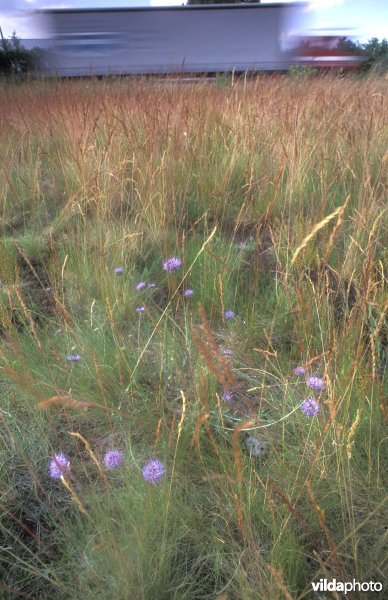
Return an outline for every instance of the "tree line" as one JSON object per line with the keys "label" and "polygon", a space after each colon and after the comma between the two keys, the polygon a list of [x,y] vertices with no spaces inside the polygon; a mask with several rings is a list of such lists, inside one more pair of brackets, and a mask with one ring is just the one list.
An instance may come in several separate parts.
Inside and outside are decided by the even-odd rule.
{"label": "tree line", "polygon": [[364,67],[365,70],[373,69],[382,72],[386,72],[388,69],[388,40],[384,38],[381,42],[378,38],[374,37],[365,43],[355,42],[351,40],[347,39],[344,40],[343,45],[344,49],[361,55],[365,58]]}

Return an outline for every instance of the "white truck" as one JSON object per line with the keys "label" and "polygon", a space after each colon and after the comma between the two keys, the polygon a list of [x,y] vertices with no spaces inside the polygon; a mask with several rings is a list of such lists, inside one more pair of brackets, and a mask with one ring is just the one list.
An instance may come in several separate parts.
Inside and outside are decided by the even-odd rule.
{"label": "white truck", "polygon": [[284,71],[293,63],[291,54],[281,49],[281,41],[288,33],[289,17],[302,8],[300,4],[271,4],[204,5],[151,8],[62,9],[40,11],[46,22],[51,41],[51,48],[44,66],[44,75],[73,76],[89,76],[136,74],[240,72],[251,71]]}

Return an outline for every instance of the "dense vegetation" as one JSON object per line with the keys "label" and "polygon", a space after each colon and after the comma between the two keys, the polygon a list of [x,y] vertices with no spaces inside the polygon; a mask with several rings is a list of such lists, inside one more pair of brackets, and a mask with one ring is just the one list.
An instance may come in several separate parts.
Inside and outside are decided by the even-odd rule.
{"label": "dense vegetation", "polygon": [[383,395],[387,344],[385,280],[386,242],[386,82],[381,78],[360,79],[261,77],[253,82],[232,80],[230,85],[123,81],[38,82],[0,87],[1,150],[0,193],[0,319],[1,463],[0,585],[5,598],[74,599],[269,600],[315,598],[310,583],[321,578],[385,582],[386,492],[384,486],[384,441],[388,414]]}
{"label": "dense vegetation", "polygon": [[346,40],[344,44],[345,48],[360,55],[365,58],[364,69],[367,70],[373,69],[374,71],[387,72],[388,68],[388,40],[384,38],[381,42],[379,39],[374,37],[364,44],[359,41]]}
{"label": "dense vegetation", "polygon": [[39,48],[35,48],[28,50],[24,47],[20,39],[14,33],[11,39],[7,40],[3,38],[0,42],[0,75],[6,76],[8,77],[13,76],[23,77],[30,73],[30,74],[38,71],[40,58],[43,56],[43,50]]}

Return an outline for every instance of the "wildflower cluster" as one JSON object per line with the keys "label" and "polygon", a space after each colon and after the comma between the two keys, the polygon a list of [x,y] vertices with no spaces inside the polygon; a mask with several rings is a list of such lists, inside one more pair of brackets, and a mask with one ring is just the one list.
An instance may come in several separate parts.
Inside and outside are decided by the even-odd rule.
{"label": "wildflower cluster", "polygon": [[[49,463],[49,474],[52,479],[59,479],[62,477],[67,478],[70,474],[70,460],[64,453],[60,452],[54,454],[54,456]],[[143,477],[147,482],[155,484],[160,482],[165,473],[165,468],[162,462],[156,459],[150,459],[145,465],[142,470]],[[122,464],[125,456],[121,450],[110,450],[105,453],[103,461],[107,470],[113,470],[119,468]]]}
{"label": "wildflower cluster", "polygon": [[[61,452],[54,455],[49,464],[49,474],[54,480],[69,475],[70,471],[70,461],[66,455]],[[152,484],[159,483],[165,474],[165,467],[162,462],[157,459],[151,459],[146,463],[142,469],[142,475],[145,481]],[[117,469],[122,466],[124,455],[121,450],[113,449],[106,452],[103,458],[103,462],[106,469],[111,470]],[[163,270],[171,273],[179,269],[182,265],[182,260],[174,256],[163,261]],[[135,286],[136,291],[141,291],[147,288],[154,288],[158,284],[151,282],[139,281]],[[223,394],[223,401],[230,403],[234,401],[234,393],[229,390],[225,390]],[[181,293],[186,300],[194,295],[194,289],[187,288]],[[235,317],[235,312],[231,309],[224,312],[224,318],[229,321]],[[77,362],[81,359],[80,355],[69,354],[66,359],[70,362]],[[115,275],[119,276],[124,274],[124,267],[116,267],[114,270]],[[146,312],[144,304],[136,307],[136,312],[140,314]],[[225,356],[230,356],[234,353],[228,348],[224,348],[221,353]]]}
{"label": "wildflower cluster", "polygon": [[148,282],[140,281],[135,287],[136,290],[140,291],[146,288],[154,288],[156,287],[156,283],[152,282],[146,283]]}
{"label": "wildflower cluster", "polygon": [[172,272],[180,268],[182,264],[182,260],[176,257],[172,257],[164,261],[163,266],[163,270],[167,271],[168,272]]}
{"label": "wildflower cluster", "polygon": [[[303,401],[300,407],[301,411],[308,417],[313,417],[318,415],[320,411],[320,406],[314,397],[310,397]],[[322,391],[324,386],[324,382],[322,378],[315,376],[309,376],[306,380],[306,384],[312,389],[316,391]],[[295,375],[305,375],[306,371],[305,367],[301,366],[297,366],[293,371]]]}

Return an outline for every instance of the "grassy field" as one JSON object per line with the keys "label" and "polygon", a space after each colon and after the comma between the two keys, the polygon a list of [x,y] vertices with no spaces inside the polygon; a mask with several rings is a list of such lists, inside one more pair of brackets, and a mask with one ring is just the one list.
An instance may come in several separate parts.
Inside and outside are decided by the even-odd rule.
{"label": "grassy field", "polygon": [[[383,399],[387,339],[385,294],[387,133],[386,79],[380,78],[296,78],[263,76],[256,80],[190,84],[132,80],[34,82],[0,87],[0,393],[1,397],[0,594],[2,598],[106,600],[269,600],[344,597],[311,590],[311,582],[327,579],[385,582],[384,541],[387,537],[384,474],[387,409]],[[370,593],[347,594],[346,598],[373,598]]]}

